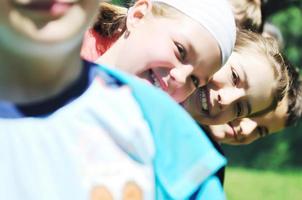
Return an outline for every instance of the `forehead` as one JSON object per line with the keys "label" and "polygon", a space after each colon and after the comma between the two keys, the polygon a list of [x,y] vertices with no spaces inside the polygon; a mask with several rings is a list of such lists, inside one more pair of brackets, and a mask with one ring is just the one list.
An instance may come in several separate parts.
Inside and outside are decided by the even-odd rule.
{"label": "forehead", "polygon": [[246,96],[251,105],[253,113],[260,111],[270,106],[272,102],[273,98],[273,93],[275,86],[276,82],[274,76],[274,72],[270,64],[266,58],[262,55],[253,51],[249,51],[251,52],[246,52],[234,53],[234,58],[235,62],[238,66],[239,74],[241,73],[241,77],[244,77],[244,86],[246,90]]}
{"label": "forehead", "polygon": [[[209,75],[213,75],[217,71],[218,71],[221,66],[221,55],[219,46],[217,41],[212,35],[204,26],[189,17],[184,16],[177,19],[177,27],[174,32],[175,36],[182,40],[189,53],[188,58],[191,63],[197,68],[201,65],[203,69],[206,69]],[[198,70],[195,72],[198,73]],[[203,71],[199,73],[203,73]]]}

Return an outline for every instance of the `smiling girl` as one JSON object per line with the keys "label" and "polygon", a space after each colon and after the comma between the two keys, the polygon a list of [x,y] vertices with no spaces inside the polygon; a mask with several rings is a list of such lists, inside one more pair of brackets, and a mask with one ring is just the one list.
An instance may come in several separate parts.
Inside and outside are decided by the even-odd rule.
{"label": "smiling girl", "polygon": [[[85,58],[90,58],[90,52],[99,51],[102,55],[98,61],[100,63],[105,63],[138,76],[160,87],[169,94],[178,102],[184,101],[196,88],[205,84],[208,80],[221,66],[227,59],[235,41],[235,25],[230,13],[226,13],[219,6],[215,9],[205,9],[212,6],[212,3],[205,3],[204,5],[194,2],[197,8],[193,11],[182,9],[186,3],[182,1],[172,1],[168,0],[156,1],[154,0],[150,6],[150,1],[137,1],[135,5],[128,10],[122,8],[108,4],[101,4],[100,9],[100,13],[92,31],[87,33],[87,37],[82,48],[82,56]],[[220,13],[227,16],[223,18],[218,17]],[[183,16],[180,12],[185,12],[189,16]],[[111,41],[115,41],[110,48],[108,48]],[[89,42],[90,39],[95,40],[95,44]],[[170,8],[169,4],[173,4],[174,8]],[[95,39],[96,32],[100,35]],[[196,20],[190,20],[191,17]]]}
{"label": "smiling girl", "polygon": [[244,117],[261,113],[267,113],[275,109],[278,103],[283,97],[286,92],[289,83],[286,66],[282,56],[278,49],[278,45],[276,41],[271,39],[265,38],[258,34],[247,31],[241,31],[238,35],[234,51],[226,64],[217,72],[213,76],[209,81],[207,85],[196,90],[194,94],[183,103],[186,109],[199,123],[207,125],[220,124],[227,123],[235,119]]}

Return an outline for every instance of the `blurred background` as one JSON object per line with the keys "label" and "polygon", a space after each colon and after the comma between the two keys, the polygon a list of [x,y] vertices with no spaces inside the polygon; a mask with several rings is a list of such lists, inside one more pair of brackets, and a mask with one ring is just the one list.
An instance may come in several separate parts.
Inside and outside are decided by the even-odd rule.
{"label": "blurred background", "polygon": [[[292,200],[302,200],[302,119],[298,124],[279,133],[257,141],[251,144],[243,146],[230,146],[224,145],[223,148],[228,159],[228,165],[226,170],[225,187],[227,198],[233,200],[283,200],[287,199]],[[283,38],[283,50],[291,62],[298,68],[302,69],[302,0],[262,0],[262,20],[276,26],[280,31]],[[124,0],[114,0],[111,2],[121,5],[128,6],[130,1]]]}

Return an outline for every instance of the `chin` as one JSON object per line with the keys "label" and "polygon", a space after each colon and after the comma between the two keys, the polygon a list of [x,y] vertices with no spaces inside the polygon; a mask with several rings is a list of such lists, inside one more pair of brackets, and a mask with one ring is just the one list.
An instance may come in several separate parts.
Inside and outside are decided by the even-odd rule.
{"label": "chin", "polygon": [[74,6],[65,14],[58,18],[51,19],[42,19],[42,16],[34,18],[18,13],[14,14],[11,18],[11,27],[17,32],[22,35],[29,38],[32,42],[49,43],[63,42],[63,41],[72,39],[74,37],[79,34],[82,34],[86,29],[89,24],[88,18],[89,18],[82,8],[78,6]]}
{"label": "chin", "polygon": [[220,132],[219,134],[215,133],[212,132],[212,136],[214,140],[220,143],[224,143],[224,142],[226,139],[226,137],[224,133]]}

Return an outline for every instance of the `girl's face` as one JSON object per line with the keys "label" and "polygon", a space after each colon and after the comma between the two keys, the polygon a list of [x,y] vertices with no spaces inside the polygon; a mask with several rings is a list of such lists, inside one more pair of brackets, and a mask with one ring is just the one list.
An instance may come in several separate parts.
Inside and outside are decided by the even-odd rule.
{"label": "girl's face", "polygon": [[251,55],[250,53],[240,53],[234,52],[226,64],[216,73],[214,75],[206,86],[200,88],[184,103],[184,107],[189,111],[196,120],[203,124],[211,125],[216,124],[224,124],[238,118],[242,118],[256,112],[262,111],[267,108],[272,104],[274,87],[276,83],[273,70],[267,60],[262,56],[258,54]]}
{"label": "girl's face", "polygon": [[221,125],[216,125],[210,126],[211,134],[215,140],[222,143],[235,145],[248,144],[258,139],[281,130],[285,128],[285,124],[287,115],[287,98],[284,98],[278,106],[277,109],[263,116],[252,118],[246,118],[238,119],[227,124]]}
{"label": "girl's face", "polygon": [[97,8],[97,0],[18,0],[1,0],[0,13],[0,44],[1,42],[1,37],[4,40],[9,40],[15,43],[29,42],[34,43],[57,43],[77,37],[79,32],[84,30],[91,19]]}
{"label": "girl's face", "polygon": [[170,18],[164,17],[156,17],[151,13],[143,19],[139,19],[135,16],[141,16],[134,12],[134,14],[128,16],[128,28],[130,34],[125,41],[124,48],[121,52],[117,61],[116,65],[125,68],[131,69],[131,72],[146,80],[152,84],[162,89],[178,102],[182,102],[198,87],[204,85],[207,81],[220,67],[220,60],[221,60],[219,47],[216,41],[205,28],[190,18],[183,15],[176,17],[174,16]]}

